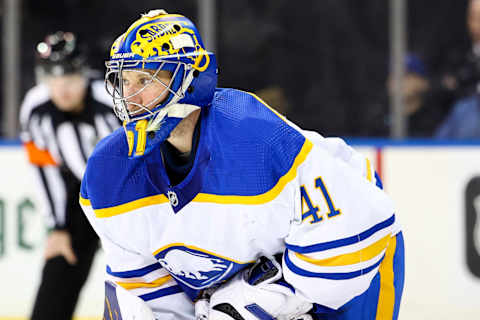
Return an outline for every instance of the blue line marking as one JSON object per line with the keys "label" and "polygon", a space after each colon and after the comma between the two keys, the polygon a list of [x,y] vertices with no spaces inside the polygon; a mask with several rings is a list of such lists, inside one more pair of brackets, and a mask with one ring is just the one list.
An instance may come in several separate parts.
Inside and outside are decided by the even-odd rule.
{"label": "blue line marking", "polygon": [[353,146],[390,147],[440,147],[444,146],[455,147],[476,146],[480,146],[480,139],[441,139],[419,138],[411,138],[399,140],[390,139],[386,138],[372,138],[350,137],[343,137],[347,143]]}
{"label": "blue line marking", "polygon": [[[446,146],[453,147],[476,146],[480,146],[480,139],[439,139],[417,138],[412,138],[400,140],[397,140],[385,138],[376,138],[354,137],[342,137],[349,144],[353,146],[380,147],[437,147]],[[0,139],[0,147],[7,146],[21,146],[22,144],[21,139]]]}
{"label": "blue line marking", "polygon": [[21,146],[22,144],[20,140],[18,139],[0,139],[0,147],[7,146]]}

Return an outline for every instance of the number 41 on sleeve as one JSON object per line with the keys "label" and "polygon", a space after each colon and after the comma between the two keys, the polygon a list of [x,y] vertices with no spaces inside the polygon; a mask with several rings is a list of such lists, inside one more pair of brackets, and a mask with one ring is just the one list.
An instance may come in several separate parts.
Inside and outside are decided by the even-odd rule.
{"label": "number 41 on sleeve", "polygon": [[[311,224],[316,223],[322,221],[324,214],[319,214],[319,207],[314,204],[311,199],[304,185],[300,186],[301,199],[302,221],[311,216],[312,217]],[[336,208],[332,199],[330,196],[326,186],[321,177],[315,179],[315,192],[319,192],[317,190],[318,188],[324,198],[328,208],[328,212],[326,214],[328,218],[331,218],[341,214],[341,209],[336,209]]]}

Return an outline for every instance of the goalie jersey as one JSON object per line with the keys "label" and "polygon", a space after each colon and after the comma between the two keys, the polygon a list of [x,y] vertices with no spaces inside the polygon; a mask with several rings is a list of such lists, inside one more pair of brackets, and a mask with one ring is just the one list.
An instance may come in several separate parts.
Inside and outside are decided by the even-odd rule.
{"label": "goalie jersey", "polygon": [[381,190],[380,182],[369,162],[339,139],[326,139],[315,133],[301,130],[266,105],[253,94],[231,89],[217,89],[212,105],[201,110],[199,139],[193,166],[185,179],[175,186],[171,184],[164,165],[160,147],[141,158],[128,159],[128,143],[122,128],[100,142],[89,160],[82,184],[80,202],[89,220],[101,239],[107,258],[107,274],[110,279],[146,301],[155,313],[165,319],[194,319],[193,302],[201,290],[228,279],[240,270],[246,268],[261,256],[283,253],[283,279],[279,284],[287,287],[298,296],[315,304],[315,313],[326,315],[341,311],[342,319],[396,319],[403,280],[401,236],[391,199]]}

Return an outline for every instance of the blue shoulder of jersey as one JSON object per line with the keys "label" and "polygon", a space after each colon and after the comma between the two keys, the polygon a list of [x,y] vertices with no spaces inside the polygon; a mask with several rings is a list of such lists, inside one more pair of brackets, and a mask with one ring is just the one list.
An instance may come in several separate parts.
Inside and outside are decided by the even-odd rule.
{"label": "blue shoulder of jersey", "polygon": [[222,195],[231,195],[248,196],[259,195],[269,191],[278,183],[280,178],[292,170],[296,159],[301,153],[306,141],[305,137],[296,129],[291,126],[285,119],[256,96],[250,93],[233,89],[217,89],[213,102],[209,110],[202,129],[206,131],[206,140],[211,154],[206,176],[202,190],[203,193]]}
{"label": "blue shoulder of jersey", "polygon": [[88,161],[81,188],[81,198],[89,200],[94,209],[99,209],[112,207],[142,198],[159,194],[148,181],[142,159],[128,159],[128,146],[123,128],[119,128],[98,143],[94,151]]}
{"label": "blue shoulder of jersey", "polygon": [[[296,175],[296,169],[309,150],[305,137],[255,95],[234,89],[218,89],[210,107],[203,109],[201,121],[200,140],[197,159],[208,158],[208,165],[197,165],[192,169],[190,182],[171,189],[179,194],[192,193],[186,197],[186,201],[195,201],[197,193],[208,195],[231,196],[244,196],[248,198],[252,196],[263,195],[274,189],[279,192],[288,181]],[[157,203],[169,201],[165,195],[168,188],[164,190],[152,182],[152,174],[160,177],[160,168],[150,174],[144,158],[128,159],[128,148],[124,131],[120,128],[99,143],[89,160],[82,184],[81,193],[82,198],[88,199],[94,210],[114,207],[137,200],[148,198]],[[194,182],[198,176],[202,177],[198,186],[194,188]],[[274,195],[263,200],[273,199]],[[152,153],[152,158],[159,155]],[[289,179],[281,179],[287,175]]]}

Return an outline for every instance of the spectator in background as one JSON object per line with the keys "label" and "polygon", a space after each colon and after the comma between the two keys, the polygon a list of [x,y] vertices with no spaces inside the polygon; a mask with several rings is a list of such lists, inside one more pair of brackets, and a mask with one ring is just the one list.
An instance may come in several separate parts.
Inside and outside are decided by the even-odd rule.
{"label": "spectator in background", "polygon": [[453,100],[469,96],[477,91],[477,86],[480,79],[480,0],[469,0],[468,4],[466,17],[467,27],[471,42],[471,47],[467,54],[460,54],[457,50],[450,54],[446,69],[441,79],[441,85],[445,91],[449,91],[451,96],[453,97],[452,102]]}
{"label": "spectator in background", "polygon": [[[407,135],[410,137],[431,137],[436,127],[444,116],[443,111],[438,107],[439,103],[437,92],[432,89],[426,66],[422,59],[417,55],[413,53],[408,53],[405,58],[405,75],[402,96],[403,96],[404,114],[407,119]],[[373,104],[371,109],[376,111],[376,115],[372,117],[371,130],[370,135],[379,136],[389,136],[393,120],[389,107],[389,99],[394,93],[394,83],[390,74],[387,81],[387,91],[388,95],[384,95],[377,104]]]}
{"label": "spectator in background", "polygon": [[21,137],[29,159],[40,183],[39,194],[44,197],[48,212],[47,224],[50,230],[47,238],[45,250],[45,263],[31,318],[35,320],[64,320],[71,319],[82,287],[86,280],[98,245],[98,239],[82,212],[78,202],[80,184],[86,165],[87,158],[97,142],[117,128],[119,124],[112,112],[111,100],[105,91],[103,81],[94,81],[87,76],[85,53],[78,43],[75,35],[71,33],[57,32],[48,36],[36,46],[36,74],[39,84],[27,92],[21,108],[20,119],[22,130]]}
{"label": "spectator in background", "polygon": [[435,133],[435,137],[441,139],[476,139],[480,138],[480,110],[479,101],[480,61],[480,0],[470,0],[467,13],[467,23],[469,32],[472,42],[472,48],[463,64],[458,68],[454,74],[445,76],[444,81],[451,89],[459,92],[459,99],[455,102],[447,118],[440,125]]}
{"label": "spectator in background", "polygon": [[480,96],[478,92],[468,97],[461,99],[455,103],[450,113],[443,123],[438,128],[435,133],[435,138],[444,139],[480,139],[480,107],[479,102]]}

